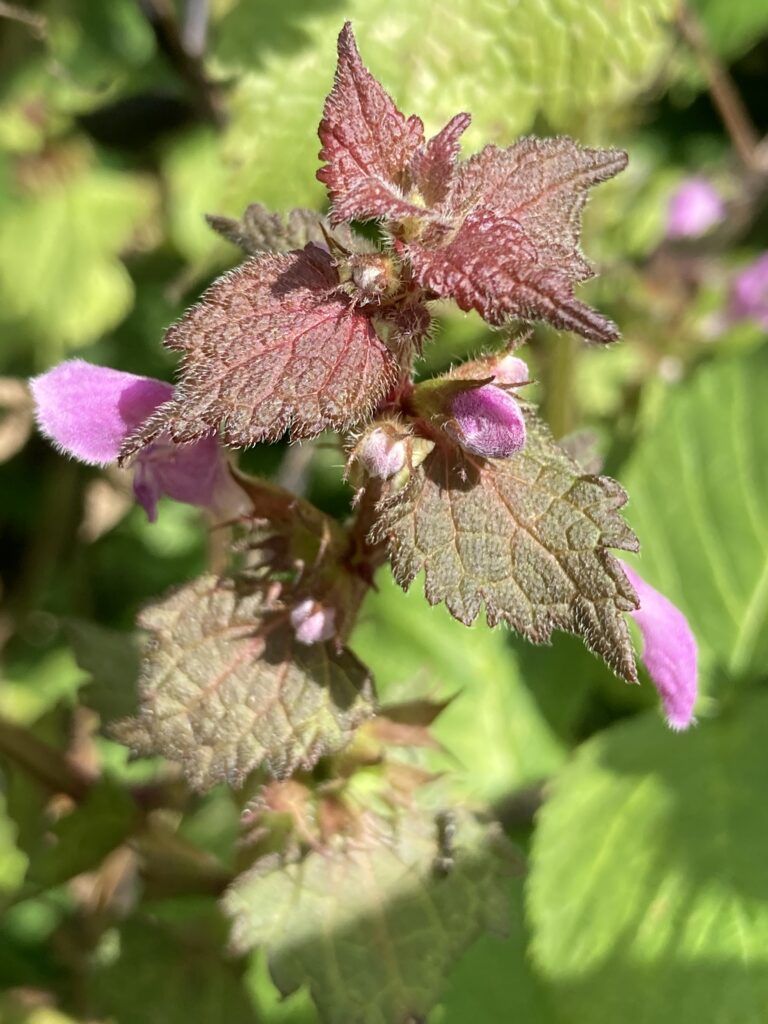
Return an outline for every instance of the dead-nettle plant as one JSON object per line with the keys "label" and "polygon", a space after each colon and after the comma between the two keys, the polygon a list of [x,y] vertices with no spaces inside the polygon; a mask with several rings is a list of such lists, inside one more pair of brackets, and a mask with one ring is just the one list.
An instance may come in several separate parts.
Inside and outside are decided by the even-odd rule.
{"label": "dead-nettle plant", "polygon": [[[506,624],[534,643],[547,643],[556,629],[576,633],[626,681],[638,679],[627,615],[635,616],[643,636],[644,658],[673,728],[689,725],[696,692],[696,647],[683,615],[610,552],[638,550],[638,542],[620,514],[627,497],[615,480],[586,473],[552,437],[523,393],[529,373],[512,340],[505,352],[476,359],[426,382],[414,384],[414,361],[431,337],[431,303],[448,298],[497,327],[537,319],[605,345],[618,339],[616,326],[573,294],[592,271],[579,246],[580,216],[590,187],[616,175],[628,162],[624,151],[585,148],[570,138],[524,138],[506,149],[491,145],[461,162],[458,143],[471,118],[460,113],[428,141],[419,117],[402,115],[361,61],[349,24],[339,35],[337,75],[319,126],[323,166],[318,173],[331,198],[329,217],[298,209],[283,218],[253,204],[240,221],[211,216],[210,225],[248,253],[247,261],[221,277],[166,334],[165,345],[182,356],[176,387],[72,360],[32,381],[41,429],[64,450],[87,462],[133,464],[135,494],[153,519],[159,494],[207,507],[236,526],[232,573],[195,579],[143,611],[139,625],[149,634],[137,714],[117,727],[118,735],[139,755],[167,755],[200,790],[222,780],[239,785],[259,767],[282,779],[346,748],[355,730],[377,710],[371,673],[345,646],[376,570],[387,561],[404,589],[421,574],[427,599],[470,627],[483,609],[491,625]],[[246,476],[231,466],[222,446],[243,447],[280,438],[307,439],[336,430],[347,457],[346,477],[355,490],[352,518],[342,524],[277,485]],[[349,816],[337,809],[325,818],[327,830],[349,828]],[[376,221],[378,242],[354,231],[360,221]],[[424,724],[423,706],[412,712]]]}

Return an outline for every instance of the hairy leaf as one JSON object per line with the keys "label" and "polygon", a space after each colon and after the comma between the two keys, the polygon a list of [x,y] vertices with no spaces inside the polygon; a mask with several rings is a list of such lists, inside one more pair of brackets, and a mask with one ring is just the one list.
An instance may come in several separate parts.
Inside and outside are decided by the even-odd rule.
{"label": "hairy leaf", "polygon": [[[486,0],[455,0],[441,7],[404,0],[389,0],[386,20],[379,9],[365,0],[349,0],[343,12],[353,23],[357,41],[371,71],[404,110],[425,114],[435,129],[464,109],[474,113],[465,141],[470,151],[492,140],[504,146],[534,128],[539,115],[556,130],[579,132],[593,110],[603,115],[644,90],[657,73],[669,43],[667,24],[677,6],[671,0],[519,0],[512,5]],[[276,209],[299,204],[321,207],[324,197],[314,178],[318,145],[312,142],[329,84],[329,64],[340,19],[338,4],[314,3],[311,18],[298,18],[299,9],[241,1],[227,4],[213,34],[209,60],[214,76],[234,81],[228,128],[217,141],[211,157],[222,178],[207,203],[227,201],[226,210],[235,210],[254,196]],[[177,189],[178,202],[189,205],[189,189]],[[285,43],[286,27],[296,25],[292,46]]]}
{"label": "hairy leaf", "polygon": [[505,622],[535,644],[549,641],[554,628],[576,633],[619,674],[632,681],[637,679],[633,651],[623,613],[637,607],[634,592],[608,547],[637,550],[637,541],[618,513],[627,498],[620,486],[610,478],[582,475],[570,458],[554,443],[543,426],[529,413],[527,446],[511,458],[482,460],[442,443],[413,474],[411,484],[402,496],[384,497],[374,535],[387,541],[395,579],[405,588],[424,570],[426,597],[433,604],[444,601],[452,615],[467,625],[474,621],[484,603],[489,623]]}
{"label": "hairy leaf", "polygon": [[383,216],[401,217],[420,210],[403,199],[402,191],[407,184],[407,174],[410,161],[424,141],[423,124],[417,116],[406,118],[397,109],[389,95],[362,64],[351,27],[347,21],[338,39],[338,64],[333,88],[326,101],[318,132],[323,146],[319,157],[327,163],[316,175],[327,186],[333,205],[332,222]]}
{"label": "hairy leaf", "polygon": [[764,868],[768,813],[763,796],[768,765],[768,701],[761,693],[685,734],[672,734],[652,714],[610,727],[581,747],[556,780],[535,829],[528,889],[528,911],[532,926],[534,962],[555,996],[558,1019],[563,1024],[612,1024],[625,1019],[637,1024],[694,1024],[701,1021],[763,1024],[768,997],[768,890]]}
{"label": "hairy leaf", "polygon": [[408,248],[418,282],[442,297],[453,296],[462,310],[474,309],[492,324],[501,324],[511,316],[547,320],[556,327],[573,330],[592,340],[610,342],[619,336],[614,324],[573,297],[573,285],[592,275],[579,247],[581,213],[590,187],[617,174],[626,164],[626,155],[622,151],[585,149],[567,137],[551,139],[527,138],[503,151],[491,145],[459,167],[445,202],[439,207],[441,219],[457,225],[450,234],[444,227],[427,227]]}
{"label": "hairy leaf", "polygon": [[264,763],[275,775],[286,775],[298,768],[310,768],[322,755],[342,748],[359,722],[373,713],[373,684],[365,667],[348,651],[337,652],[331,644],[299,645],[286,616],[267,618],[261,594],[239,594],[233,582],[208,575],[187,584],[141,614],[140,625],[152,634],[140,687],[140,714],[118,724],[115,735],[141,755],[161,754],[180,764],[192,786],[202,790],[222,780],[239,785],[250,772]]}
{"label": "hairy leaf", "polygon": [[207,215],[206,219],[211,227],[229,241],[250,255],[266,252],[287,252],[303,248],[311,242],[325,247],[327,234],[332,234],[338,242],[346,248],[355,248],[358,240],[344,224],[331,233],[325,219],[318,212],[305,209],[293,209],[284,215],[268,211],[263,205],[256,203],[248,206],[240,221],[231,218],[215,215]]}
{"label": "hairy leaf", "polygon": [[224,900],[225,911],[233,920],[233,944],[239,951],[265,944],[273,979],[285,994],[307,982],[323,1022],[354,1021],[358,1024],[402,1024],[423,1017],[437,1001],[452,963],[485,929],[504,930],[507,919],[506,884],[510,871],[508,851],[495,826],[482,826],[467,814],[456,814],[451,865],[440,871],[439,827],[434,818],[420,810],[402,815],[390,832],[370,816],[365,834],[327,849],[308,853],[299,864],[257,866],[236,880]]}
{"label": "hairy leaf", "polygon": [[221,277],[166,335],[165,346],[184,354],[179,383],[172,398],[124,445],[123,457],[130,456],[159,433],[167,431],[176,442],[189,441],[216,430],[224,443],[240,446],[277,438],[289,429],[296,438],[311,437],[328,428],[345,429],[363,417],[385,394],[395,374],[395,359],[376,334],[369,317],[358,310],[338,288],[339,279],[330,255],[312,244],[302,251],[255,258]]}

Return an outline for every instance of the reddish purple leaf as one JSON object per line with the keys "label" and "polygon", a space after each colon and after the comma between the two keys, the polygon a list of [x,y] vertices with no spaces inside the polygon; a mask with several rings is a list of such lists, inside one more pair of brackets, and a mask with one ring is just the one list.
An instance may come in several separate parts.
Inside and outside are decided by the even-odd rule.
{"label": "reddish purple leaf", "polygon": [[466,113],[460,113],[452,118],[450,122],[414,156],[411,166],[411,176],[416,186],[427,204],[431,206],[440,203],[447,195],[453,180],[459,153],[459,139],[471,122],[471,116]]}
{"label": "reddish purple leaf", "polygon": [[326,101],[319,131],[322,147],[319,157],[327,163],[316,175],[327,186],[333,205],[331,222],[337,224],[345,220],[385,217],[396,218],[424,213],[420,208],[406,202],[402,191],[406,188],[410,161],[424,142],[423,125],[418,117],[405,118],[396,108],[391,98],[362,63],[350,24],[346,23],[338,39],[338,64],[333,88]]}
{"label": "reddish purple leaf", "polygon": [[312,245],[301,251],[254,258],[221,277],[166,335],[165,345],[184,354],[179,383],[172,398],[123,446],[122,457],[127,458],[165,429],[175,441],[189,441],[215,429],[223,442],[240,447],[279,437],[289,429],[295,438],[311,437],[328,428],[345,429],[368,415],[385,395],[396,375],[395,359],[376,333],[370,319],[339,287],[338,273],[329,254]]}
{"label": "reddish purple leaf", "polygon": [[517,220],[509,215],[499,214],[485,204],[472,208],[448,244],[432,247],[413,242],[408,248],[418,282],[441,297],[452,297],[463,310],[474,309],[491,324],[500,325],[511,317],[546,320],[558,328],[572,330],[590,339],[605,342],[615,340],[619,334],[613,323],[574,297],[572,287],[576,276],[554,261],[548,265],[542,259],[543,254]]}

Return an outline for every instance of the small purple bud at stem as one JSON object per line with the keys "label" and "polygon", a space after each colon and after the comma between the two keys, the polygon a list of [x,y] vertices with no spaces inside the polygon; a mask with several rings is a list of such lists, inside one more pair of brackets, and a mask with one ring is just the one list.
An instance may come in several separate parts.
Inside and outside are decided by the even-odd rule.
{"label": "small purple bud at stem", "polygon": [[661,698],[668,725],[675,731],[685,729],[693,722],[693,710],[698,690],[698,671],[697,644],[687,620],[681,611],[664,596],[648,584],[630,567],[622,562],[622,567],[640,599],[640,608],[630,613],[639,626],[643,639],[642,659]]}
{"label": "small purple bud at stem", "polygon": [[528,382],[530,378],[527,364],[520,358],[509,354],[501,358],[494,364],[489,367],[489,371],[494,375],[495,384],[514,385]]}
{"label": "small purple bud at stem", "polygon": [[361,465],[370,476],[382,479],[388,479],[400,471],[405,465],[407,456],[406,436],[398,437],[388,430],[381,428],[377,428],[367,435],[357,451],[357,458]]}
{"label": "small purple bud at stem", "polygon": [[471,453],[490,458],[507,458],[524,448],[526,437],[525,421],[519,405],[511,395],[493,384],[487,384],[480,387],[459,392],[451,399],[450,410],[452,418],[445,425],[446,432],[462,447]]}
{"label": "small purple bud at stem", "polygon": [[326,607],[311,598],[307,598],[294,607],[290,613],[290,620],[295,632],[296,637],[299,642],[306,645],[310,645],[328,640],[334,636],[336,614],[335,609]]}
{"label": "small purple bud at stem", "polygon": [[698,237],[723,220],[725,213],[725,205],[720,195],[705,178],[692,178],[682,184],[678,190],[674,193],[669,202],[666,233],[669,238]]}

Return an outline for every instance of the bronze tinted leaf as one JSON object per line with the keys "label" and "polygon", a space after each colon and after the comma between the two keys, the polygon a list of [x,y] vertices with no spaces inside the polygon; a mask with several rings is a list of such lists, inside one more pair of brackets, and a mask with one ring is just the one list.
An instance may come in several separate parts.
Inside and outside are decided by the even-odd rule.
{"label": "bronze tinted leaf", "polygon": [[510,878],[515,866],[514,855],[496,825],[483,825],[465,811],[436,816],[416,808],[398,816],[393,826],[366,812],[353,840],[331,844],[326,849],[310,851],[300,862],[285,864],[263,861],[237,879],[224,898],[224,912],[233,920],[232,943],[238,952],[264,945],[273,979],[283,993],[290,993],[303,984],[308,986],[321,1021],[331,1024],[402,1024],[425,1019],[444,989],[449,971],[467,947],[487,930],[502,934],[508,927]]}
{"label": "bronze tinted leaf", "polygon": [[487,206],[479,205],[470,212],[448,245],[432,248],[413,243],[410,248],[416,276],[421,285],[442,297],[452,297],[461,308],[467,311],[474,309],[491,324],[500,325],[511,317],[546,320],[558,328],[569,329],[594,340],[607,341],[618,337],[616,326],[600,314],[574,297],[570,278],[564,270],[541,268],[534,245],[515,219],[500,215]]}
{"label": "bronze tinted leaf", "polygon": [[410,485],[402,495],[383,499],[375,536],[387,540],[394,576],[405,589],[421,571],[425,573],[425,594],[432,605],[443,601],[453,616],[468,625],[475,619],[484,603],[489,623],[505,622],[535,644],[548,642],[554,629],[576,633],[619,674],[629,680],[636,680],[634,655],[623,613],[637,607],[636,597],[619,564],[607,549],[637,550],[637,541],[617,511],[627,500],[622,488],[609,478],[584,475],[533,416],[527,414],[528,441],[524,449],[507,460],[479,459],[443,444],[413,473]]}
{"label": "bronze tinted leaf", "polygon": [[412,179],[428,207],[440,203],[447,195],[452,184],[459,152],[460,138],[471,122],[471,116],[465,112],[454,116],[442,130],[428,142],[413,158],[410,169]]}
{"label": "bronze tinted leaf", "polygon": [[620,151],[585,149],[569,138],[541,139],[530,137],[505,150],[490,145],[457,169],[452,189],[439,210],[442,220],[454,219],[455,229],[449,234],[432,226],[408,247],[417,281],[442,297],[453,296],[463,310],[476,309],[489,323],[500,324],[510,317],[546,320],[558,328],[572,330],[591,340],[609,342],[619,337],[616,325],[574,297],[573,285],[591,276],[591,269],[579,247],[581,214],[590,187],[615,175],[626,165],[626,154]]}
{"label": "bronze tinted leaf", "polygon": [[583,147],[568,136],[551,138],[526,137],[505,150],[489,145],[461,166],[449,203],[455,212],[466,211],[481,203],[489,203],[499,215],[514,218],[534,245],[542,267],[562,269],[575,281],[584,280],[592,274],[580,250],[581,215],[591,187],[613,177],[627,166],[627,153],[616,149],[600,150]]}
{"label": "bronze tinted leaf", "polygon": [[327,186],[333,206],[331,223],[339,223],[344,220],[407,216],[411,213],[422,214],[423,210],[405,201],[402,191],[407,186],[407,173],[410,160],[424,142],[423,124],[417,116],[406,118],[395,106],[391,98],[362,63],[350,24],[346,23],[338,39],[338,64],[333,88],[326,101],[319,131],[322,147],[319,157],[326,162],[316,176]]}
{"label": "bronze tinted leaf", "polygon": [[140,686],[140,708],[136,717],[124,720],[115,728],[116,737],[141,755],[163,755],[180,764],[191,785],[202,790],[223,780],[238,786],[250,772],[263,764],[278,777],[314,765],[320,756],[344,747],[358,723],[373,713],[373,684],[367,669],[346,649],[338,653],[331,644],[300,645],[287,621],[265,618],[260,594],[240,595],[232,582],[209,575],[198,578],[144,611],[139,624],[151,633]]}
{"label": "bronze tinted leaf", "polygon": [[312,437],[328,428],[345,429],[366,416],[387,391],[396,373],[395,359],[374,331],[371,321],[338,288],[338,274],[328,253],[312,245],[301,251],[254,258],[221,277],[166,334],[165,345],[184,354],[179,380],[172,399],[160,408],[124,446],[123,459],[165,430],[175,442],[190,441],[215,430],[224,443],[242,447],[277,438],[289,429],[294,438]]}

